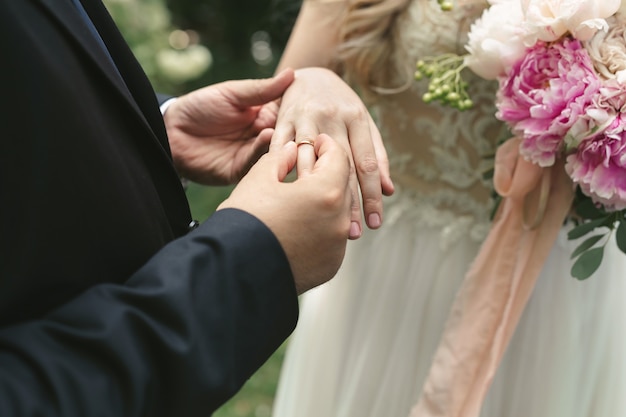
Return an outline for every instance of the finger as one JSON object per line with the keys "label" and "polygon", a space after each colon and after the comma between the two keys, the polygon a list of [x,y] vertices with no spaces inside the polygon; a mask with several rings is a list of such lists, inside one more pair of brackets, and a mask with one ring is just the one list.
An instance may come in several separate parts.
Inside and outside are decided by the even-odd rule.
{"label": "finger", "polygon": [[319,132],[315,125],[308,121],[305,121],[298,124],[295,135],[295,142],[298,147],[298,154],[297,171],[299,178],[301,174],[306,175],[310,173],[317,159],[314,144]]}
{"label": "finger", "polygon": [[256,118],[253,124],[253,128],[259,131],[265,128],[275,128],[277,119],[278,109],[278,105],[276,101],[272,101],[262,106],[257,114]]}
{"label": "finger", "polygon": [[271,171],[278,181],[282,182],[295,166],[297,159],[297,149],[294,142],[290,142],[279,148],[277,147],[271,149],[268,153],[261,157],[257,163],[252,167],[250,171],[258,169],[263,169],[264,164],[269,164],[271,167]]}
{"label": "finger", "polygon": [[350,168],[348,156],[344,149],[329,136],[325,134],[321,134],[316,137],[314,146],[317,159],[310,176],[315,176],[316,182],[327,185],[328,183],[339,184],[344,188],[348,187]]}
{"label": "finger", "polygon": [[383,209],[381,180],[376,151],[373,143],[374,139],[370,131],[369,116],[366,118],[355,119],[348,127],[351,148],[358,180],[360,186],[363,203],[363,211],[367,225],[372,229],[378,229],[382,224],[382,217]]}
{"label": "finger", "polygon": [[293,169],[296,163],[297,159],[297,151],[295,143],[291,142],[288,142],[279,150],[278,155],[279,161],[278,180],[282,182]]}
{"label": "finger", "polygon": [[345,213],[346,231],[352,239],[354,222],[351,221],[351,216],[352,194],[349,188],[350,165],[347,154],[342,147],[326,134],[321,134],[316,137],[315,144],[315,149],[317,156],[316,162],[311,174],[300,180],[312,180],[319,191],[318,192],[328,196],[333,196],[342,199],[343,211]]}
{"label": "finger", "polygon": [[362,222],[361,201],[359,197],[359,183],[355,168],[350,141],[349,141],[347,128],[345,123],[329,120],[323,120],[322,125],[318,125],[318,130],[326,132],[330,137],[344,149],[348,157],[350,165],[349,183],[350,191],[352,197],[351,212],[351,220],[350,239],[358,239],[362,234],[363,227]]}
{"label": "finger", "polygon": [[315,143],[313,140],[309,140],[305,139],[298,142],[295,142],[298,150],[298,154],[296,166],[297,174],[298,178],[302,178],[307,176],[311,174],[317,158],[315,150]]}
{"label": "finger", "polygon": [[268,152],[269,144],[273,133],[273,129],[269,128],[261,131],[250,145],[248,152],[249,152],[247,157],[248,165],[243,173],[247,172],[253,164],[257,162],[261,156]]}
{"label": "finger", "polygon": [[362,234],[363,227],[362,226],[362,220],[361,205],[359,197],[359,185],[354,162],[348,141],[346,138],[345,142],[348,148],[346,151],[348,156],[350,168],[348,185],[350,190],[351,200],[351,218],[350,239],[358,239]]}
{"label": "finger", "polygon": [[378,163],[379,170],[381,181],[382,193],[387,196],[391,196],[394,192],[395,188],[391,177],[388,157],[381,134],[372,117],[368,114],[370,129],[375,152]]}
{"label": "finger", "polygon": [[274,129],[270,128],[266,128],[261,131],[254,140],[253,145],[253,149],[256,154],[258,154],[257,158],[268,151],[270,142],[272,137],[274,133]]}
{"label": "finger", "polygon": [[[363,232],[363,228],[361,224],[362,215],[361,214],[361,205],[359,197],[359,186],[354,165],[350,151],[350,144],[348,141],[346,131],[338,128],[336,124],[331,123],[326,127],[334,132],[337,137],[331,137],[335,142],[343,144],[350,164],[349,179],[350,194],[352,203],[351,210],[350,239],[358,239]],[[300,120],[296,129],[296,144],[306,141],[310,141],[310,138],[318,136],[319,127],[306,120]],[[304,168],[308,170],[310,162],[316,162],[309,159],[304,162]],[[300,160],[298,160],[298,167],[300,170]],[[307,158],[306,153],[302,158]],[[345,141],[340,139],[345,137]],[[323,135],[330,138],[327,134]]]}
{"label": "finger", "polygon": [[230,92],[231,97],[233,101],[238,107],[245,108],[266,104],[281,97],[294,79],[294,71],[291,69],[285,69],[273,77],[265,79],[256,79],[229,81],[224,84],[225,89]]}
{"label": "finger", "polygon": [[274,129],[274,133],[272,137],[270,145],[270,149],[274,147],[278,148],[282,148],[285,144],[289,142],[293,142],[295,137],[295,131],[294,126],[290,123],[278,123]]}
{"label": "finger", "polygon": [[[351,196],[351,216],[350,239],[358,239],[362,234],[362,217],[360,200],[359,195],[359,186],[349,142],[345,123],[324,123],[323,130],[329,133],[324,136],[328,136],[344,150],[348,158],[350,170],[349,171],[349,180],[348,184]],[[310,132],[314,129],[307,129],[299,127],[298,134],[308,138],[312,133],[305,134],[300,132]],[[319,126],[316,130],[321,130]]]}

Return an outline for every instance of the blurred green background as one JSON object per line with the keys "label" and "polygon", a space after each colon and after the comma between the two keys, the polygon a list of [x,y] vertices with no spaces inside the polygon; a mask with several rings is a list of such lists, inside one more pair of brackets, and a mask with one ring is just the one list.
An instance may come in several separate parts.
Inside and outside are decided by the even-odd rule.
{"label": "blurred green background", "polygon": [[[157,91],[173,95],[180,95],[199,87],[230,79],[255,78],[271,76],[277,64],[300,6],[301,0],[103,0]],[[213,417],[269,417],[285,348],[284,344],[247,383],[235,397],[215,413]],[[194,219],[204,221],[230,192],[231,187],[206,187],[191,183],[187,192]]]}

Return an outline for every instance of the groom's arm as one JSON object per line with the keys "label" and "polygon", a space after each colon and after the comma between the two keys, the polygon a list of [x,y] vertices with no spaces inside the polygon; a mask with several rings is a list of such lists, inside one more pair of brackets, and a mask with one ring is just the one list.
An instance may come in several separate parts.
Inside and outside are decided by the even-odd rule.
{"label": "groom's arm", "polygon": [[289,264],[280,245],[272,233],[257,219],[242,211],[225,209],[217,212],[200,227],[188,235],[169,244],[123,285],[106,284],[98,285],[39,320],[0,329],[0,417],[56,416],[71,417],[108,416],[208,416],[232,395],[290,334],[297,320],[297,297]]}

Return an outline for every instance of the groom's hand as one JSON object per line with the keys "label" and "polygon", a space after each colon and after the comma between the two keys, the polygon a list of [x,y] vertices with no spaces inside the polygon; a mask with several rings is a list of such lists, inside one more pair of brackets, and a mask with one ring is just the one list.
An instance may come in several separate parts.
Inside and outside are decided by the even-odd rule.
{"label": "groom's hand", "polygon": [[294,79],[294,71],[286,70],[269,79],[258,79],[227,81],[196,90],[177,99],[165,112],[164,119],[175,165],[180,175],[193,181],[207,185],[232,184],[239,180],[268,148],[276,121],[278,106],[276,102]]}
{"label": "groom's hand", "polygon": [[[217,209],[238,208],[255,216],[267,225],[280,242],[289,260],[299,294],[327,281],[335,275],[344,257],[351,221],[351,194],[349,185],[350,165],[349,158],[341,146],[328,136],[323,134],[316,137],[313,145],[307,144],[297,146],[293,141],[274,147],[256,163],[233,191],[231,195]],[[315,152],[316,159],[312,168],[300,173],[294,182],[283,182],[288,173],[295,167],[299,152],[301,158],[308,152]]]}

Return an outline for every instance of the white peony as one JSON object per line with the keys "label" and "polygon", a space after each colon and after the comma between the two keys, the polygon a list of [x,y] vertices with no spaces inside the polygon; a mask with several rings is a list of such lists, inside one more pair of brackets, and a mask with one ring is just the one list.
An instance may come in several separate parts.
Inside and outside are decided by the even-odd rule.
{"label": "white peony", "polygon": [[523,10],[525,15],[527,36],[526,45],[532,45],[538,40],[549,42],[554,41],[569,32],[574,37],[582,41],[589,40],[597,31],[609,29],[605,19],[616,13],[620,8],[622,0],[521,0]]}
{"label": "white peony", "polygon": [[605,32],[597,32],[585,45],[597,71],[602,78],[607,79],[615,79],[622,85],[626,80],[626,15],[619,14],[606,19],[609,24],[609,29]]}
{"label": "white peony", "polygon": [[486,79],[493,79],[505,74],[508,69],[523,56],[526,48],[523,42],[524,32],[522,27],[523,15],[519,0],[491,0],[492,5],[483,12],[482,16],[473,23],[470,30],[466,47],[469,54],[465,59],[466,65],[478,75]]}

